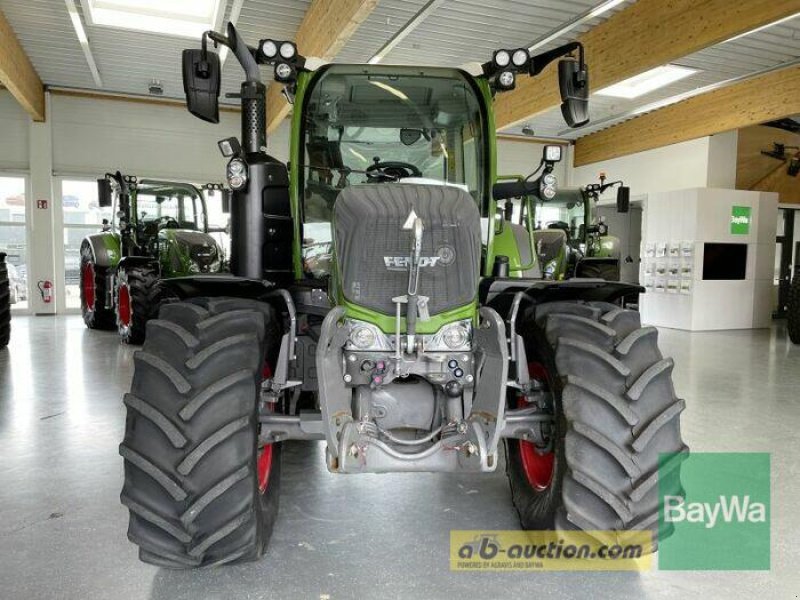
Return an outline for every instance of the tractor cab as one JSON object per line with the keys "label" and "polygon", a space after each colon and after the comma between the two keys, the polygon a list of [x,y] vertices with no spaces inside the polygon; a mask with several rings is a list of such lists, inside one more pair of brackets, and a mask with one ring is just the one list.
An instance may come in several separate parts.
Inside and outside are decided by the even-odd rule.
{"label": "tractor cab", "polygon": [[[362,186],[377,193],[377,186],[392,189],[398,185],[446,186],[466,194],[476,206],[485,206],[489,190],[492,133],[488,129],[486,103],[491,101],[487,89],[482,89],[469,74],[457,69],[368,65],[364,66],[330,65],[309,76],[303,95],[296,101],[302,103],[300,128],[296,131],[298,144],[297,169],[291,175],[296,178],[302,224],[303,255],[318,256],[320,248],[330,244],[333,237],[334,208],[343,190],[353,186]],[[318,260],[304,260],[304,276],[318,277],[324,273]]]}

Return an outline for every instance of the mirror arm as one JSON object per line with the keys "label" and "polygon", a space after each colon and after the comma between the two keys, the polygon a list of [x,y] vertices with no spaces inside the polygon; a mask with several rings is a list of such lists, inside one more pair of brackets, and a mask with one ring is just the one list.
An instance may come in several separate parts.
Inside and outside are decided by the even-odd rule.
{"label": "mirror arm", "polygon": [[579,42],[571,42],[544,53],[535,56],[531,58],[529,73],[532,77],[538,75],[545,67],[558,58],[569,54],[577,50],[579,57],[579,65],[581,69],[585,68],[584,46]]}

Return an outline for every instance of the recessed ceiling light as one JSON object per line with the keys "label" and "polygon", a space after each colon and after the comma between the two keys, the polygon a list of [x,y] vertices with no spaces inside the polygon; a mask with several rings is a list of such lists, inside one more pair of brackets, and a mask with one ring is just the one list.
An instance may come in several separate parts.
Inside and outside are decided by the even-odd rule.
{"label": "recessed ceiling light", "polygon": [[676,65],[668,64],[650,70],[596,92],[599,95],[633,99],[680,80],[699,72],[699,70]]}
{"label": "recessed ceiling light", "polygon": [[222,6],[222,0],[171,0],[167,3],[163,0],[81,0],[88,25],[103,26],[183,37],[199,37],[205,30],[214,29]]}

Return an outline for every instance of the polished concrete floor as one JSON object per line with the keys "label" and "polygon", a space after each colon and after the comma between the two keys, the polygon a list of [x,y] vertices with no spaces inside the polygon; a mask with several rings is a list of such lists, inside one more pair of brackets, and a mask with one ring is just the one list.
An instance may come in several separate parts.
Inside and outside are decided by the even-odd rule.
{"label": "polished concrete floor", "polygon": [[286,449],[279,521],[267,555],[258,563],[192,572],[169,571],[141,564],[126,537],[127,513],[118,501],[123,465],[116,451],[125,425],[121,397],[131,378],[133,349],[120,345],[113,333],[88,332],[78,317],[15,317],[10,347],[0,352],[0,598],[151,599],[256,598],[316,599],[441,598],[797,598],[800,591],[800,512],[800,348],[790,344],[781,325],[772,330],[710,333],[661,332],[663,352],[676,358],[675,380],[679,394],[688,400],[683,425],[685,441],[696,451],[764,451],[772,453],[772,571],[764,572],[528,573],[523,574],[451,573],[448,568],[448,536],[451,529],[514,529],[518,526],[503,471],[489,476],[413,475],[334,476],[326,473],[319,444],[294,444]]}

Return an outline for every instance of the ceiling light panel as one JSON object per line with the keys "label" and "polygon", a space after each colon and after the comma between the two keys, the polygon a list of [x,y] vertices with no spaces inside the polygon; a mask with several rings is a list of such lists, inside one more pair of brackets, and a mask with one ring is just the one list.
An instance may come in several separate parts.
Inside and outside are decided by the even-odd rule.
{"label": "ceiling light panel", "polygon": [[651,69],[651,70],[595,92],[599,95],[630,99],[636,98],[695,74],[700,70],[670,64]]}
{"label": "ceiling light panel", "polygon": [[197,38],[205,31],[213,28],[224,5],[223,0],[171,0],[167,2],[163,0],[81,0],[85,15],[89,24],[95,26],[102,26],[174,36]]}

